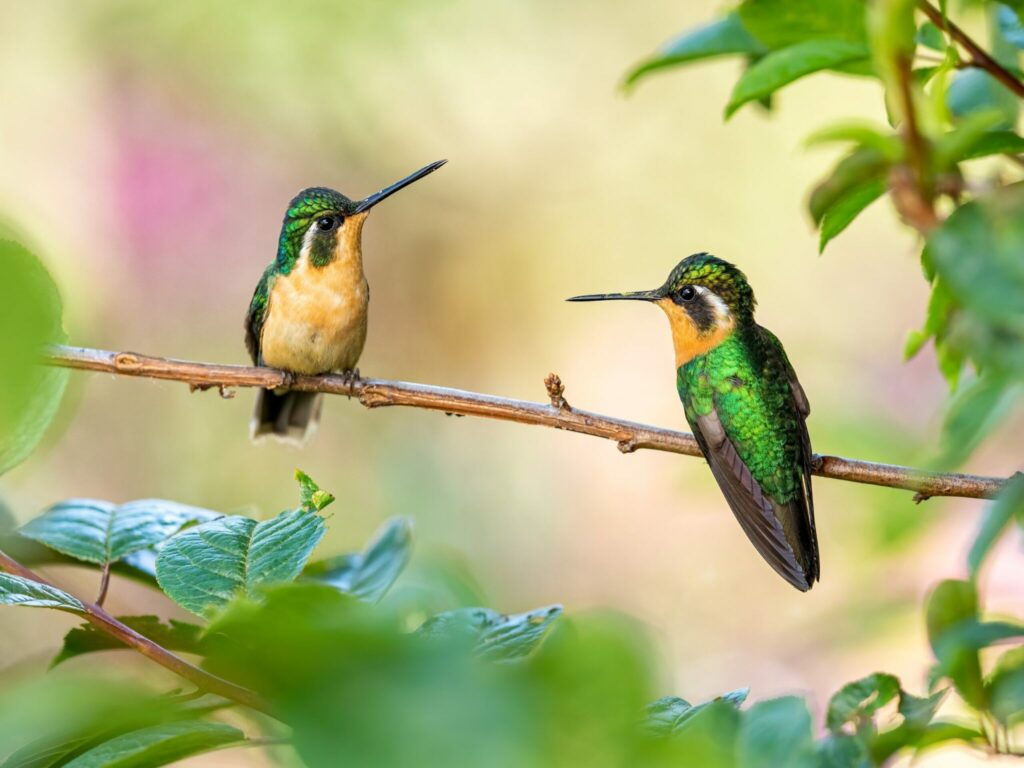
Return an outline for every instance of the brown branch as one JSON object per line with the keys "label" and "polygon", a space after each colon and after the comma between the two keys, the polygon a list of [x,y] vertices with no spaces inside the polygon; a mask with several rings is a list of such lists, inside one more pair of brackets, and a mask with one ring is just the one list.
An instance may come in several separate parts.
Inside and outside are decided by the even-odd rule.
{"label": "brown branch", "polygon": [[[314,391],[355,397],[364,407],[402,406],[549,427],[614,440],[625,454],[644,448],[698,457],[702,455],[692,434],[632,422],[573,408],[502,398],[473,392],[405,382],[370,379],[351,380],[340,375],[292,376],[276,369],[202,363],[85,348],[56,346],[49,348],[44,358],[46,364],[77,369],[184,382],[194,389],[233,387],[289,388],[301,391]],[[994,498],[1002,488],[1006,479],[955,473],[936,473],[912,468],[825,455],[814,455],[813,473],[823,477],[913,491],[922,498],[942,496],[977,498]]]}
{"label": "brown branch", "polygon": [[[193,665],[127,626],[109,614],[98,605],[81,601],[84,607],[84,618],[99,630],[112,637],[205,691],[273,716],[268,704],[256,693],[205,671]],[[0,570],[49,586],[54,585],[0,550]]]}
{"label": "brown branch", "polygon": [[942,14],[941,10],[936,7],[926,0],[918,0],[918,6],[934,25],[947,33],[971,55],[970,65],[984,69],[1020,98],[1024,98],[1024,83],[1016,77],[982,48],[957,25]]}
{"label": "brown branch", "polygon": [[105,561],[101,569],[100,587],[98,595],[95,602],[97,606],[101,606],[104,604],[108,590],[110,581],[111,565],[109,561]]}

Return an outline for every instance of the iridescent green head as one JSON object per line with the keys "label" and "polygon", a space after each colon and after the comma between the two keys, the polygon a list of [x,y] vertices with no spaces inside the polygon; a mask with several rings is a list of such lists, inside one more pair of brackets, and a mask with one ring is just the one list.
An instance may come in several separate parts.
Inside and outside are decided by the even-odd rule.
{"label": "iridescent green head", "polygon": [[440,160],[427,166],[399,181],[362,200],[354,201],[341,193],[325,187],[314,187],[303,190],[290,201],[282,224],[276,261],[277,269],[284,274],[290,273],[303,253],[307,253],[312,267],[324,267],[336,257],[340,246],[350,243],[358,247],[362,224],[371,208],[394,193],[438,169],[448,161]]}
{"label": "iridescent green head", "polygon": [[755,304],[754,294],[742,272],[730,263],[706,253],[697,253],[684,259],[673,269],[665,283],[657,289],[627,293],[586,295],[573,297],[568,301],[635,300],[652,302],[661,307],[669,318],[676,350],[677,363],[681,364],[713,348],[730,335],[736,327],[752,323]]}

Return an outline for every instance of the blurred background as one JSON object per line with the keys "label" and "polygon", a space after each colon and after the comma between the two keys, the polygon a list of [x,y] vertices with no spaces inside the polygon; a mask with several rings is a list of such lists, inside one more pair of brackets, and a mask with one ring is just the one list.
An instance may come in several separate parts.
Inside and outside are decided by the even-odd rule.
{"label": "blurred background", "polygon": [[[923,464],[932,452],[945,391],[930,354],[902,363],[904,336],[922,323],[927,296],[912,240],[882,201],[820,256],[803,199],[835,156],[800,146],[811,127],[845,115],[885,119],[880,88],[871,82],[822,75],[782,92],[773,115],[751,108],[722,123],[736,63],[711,64],[651,79],[627,97],[619,86],[628,67],[678,31],[710,18],[719,3],[703,0],[620,3],[318,2],[225,4],[91,1],[1,5],[0,211],[47,262],[62,289],[71,344],[191,359],[247,364],[241,323],[259,275],[273,256],[286,203],[303,186],[326,185],[360,198],[434,159],[449,158],[449,166],[376,208],[364,232],[365,261],[373,299],[362,373],[544,401],[543,376],[557,371],[572,405],[639,421],[685,429],[675,390],[671,341],[662,313],[645,305],[566,305],[570,294],[655,287],[682,256],[705,249],[742,266],[761,301],[757,319],[782,338],[812,402],[811,433],[816,451],[887,462]],[[58,441],[4,479],[0,493],[22,522],[66,497],[164,497],[214,509],[270,515],[295,503],[294,467],[300,467],[339,497],[321,555],[358,548],[384,518],[401,513],[416,519],[417,559],[456,557],[476,576],[493,607],[510,612],[561,601],[571,614],[609,607],[640,619],[658,651],[664,692],[696,700],[749,684],[754,699],[807,692],[820,711],[839,684],[880,669],[900,674],[910,690],[924,690],[928,652],[919,605],[931,584],[942,576],[959,576],[982,503],[939,499],[915,506],[911,494],[819,479],[815,483],[824,581],[804,596],[775,576],[747,543],[702,461],[649,451],[622,456],[611,442],[549,430],[399,409],[368,411],[339,397],[327,401],[320,431],[305,450],[248,442],[251,390],[226,399],[167,383],[74,373]],[[71,620],[45,612],[3,613],[0,668],[42,668]],[[1021,566],[1010,545],[987,568],[988,608],[1024,610]],[[1023,422],[1007,423],[971,460],[971,472],[1006,475],[1019,468]],[[115,587],[108,607],[117,614],[148,611],[149,594]],[[957,750],[924,763],[959,766]]]}

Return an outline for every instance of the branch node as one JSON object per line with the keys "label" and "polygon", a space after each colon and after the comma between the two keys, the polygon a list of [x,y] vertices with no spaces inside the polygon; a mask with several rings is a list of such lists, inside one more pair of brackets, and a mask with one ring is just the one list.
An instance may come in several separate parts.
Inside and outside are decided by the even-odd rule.
{"label": "branch node", "polygon": [[232,399],[235,397],[236,393],[234,389],[224,384],[218,385],[218,390],[219,394],[222,399]]}
{"label": "branch node", "polygon": [[915,504],[919,504],[923,502],[927,501],[933,497],[926,493],[922,492],[918,492],[914,494],[912,499]]}
{"label": "branch node", "polygon": [[564,386],[559,376],[555,373],[551,373],[545,378],[544,383],[552,406],[560,411],[566,411],[573,410],[564,397]]}
{"label": "branch node", "polygon": [[113,360],[115,367],[119,370],[136,370],[142,365],[137,355],[129,352],[123,352],[115,355]]}
{"label": "branch node", "polygon": [[620,452],[624,454],[629,454],[634,452],[639,448],[639,444],[634,437],[631,437],[617,442],[617,447]]}

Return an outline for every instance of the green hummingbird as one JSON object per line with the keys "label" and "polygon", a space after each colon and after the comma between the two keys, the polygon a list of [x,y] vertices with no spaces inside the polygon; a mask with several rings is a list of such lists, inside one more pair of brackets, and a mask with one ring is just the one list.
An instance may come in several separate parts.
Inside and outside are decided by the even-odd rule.
{"label": "green hummingbird", "polygon": [[791,585],[806,592],[821,575],[815,525],[811,478],[812,453],[806,420],[811,408],[778,337],[754,321],[755,296],[744,275],[736,266],[704,252],[682,259],[660,288],[640,292],[576,296],[568,301],[638,300],[655,303],[668,315],[675,351],[678,391],[687,420],[719,486],[747,537],[770,566]]}
{"label": "green hummingbird", "polygon": [[[356,367],[366,339],[369,296],[369,289],[363,268],[361,234],[366,219],[373,206],[444,165],[447,161],[439,160],[362,200],[354,201],[332,189],[317,186],[303,190],[290,202],[281,227],[276,258],[265,270],[255,290],[245,320],[246,344],[254,365],[279,368],[291,374],[315,375],[339,371],[355,379],[359,375]],[[267,434],[301,444],[308,437],[320,419],[321,394],[286,390],[259,390],[249,431],[254,439]]]}

